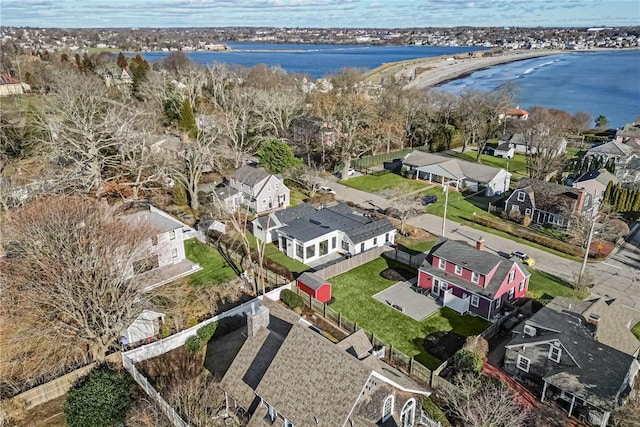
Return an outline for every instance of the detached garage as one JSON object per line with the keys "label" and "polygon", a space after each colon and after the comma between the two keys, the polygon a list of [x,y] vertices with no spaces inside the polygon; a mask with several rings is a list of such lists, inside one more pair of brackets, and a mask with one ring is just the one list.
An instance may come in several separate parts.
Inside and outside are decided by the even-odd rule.
{"label": "detached garage", "polygon": [[297,278],[297,285],[299,289],[321,302],[324,303],[328,302],[331,298],[331,284],[327,282],[319,276],[309,272],[304,272]]}

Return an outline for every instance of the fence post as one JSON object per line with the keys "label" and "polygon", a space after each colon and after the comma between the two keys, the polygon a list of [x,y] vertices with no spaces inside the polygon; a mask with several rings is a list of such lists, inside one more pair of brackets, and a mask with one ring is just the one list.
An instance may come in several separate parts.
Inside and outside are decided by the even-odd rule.
{"label": "fence post", "polygon": [[357,332],[358,331],[358,327],[357,322],[354,322],[354,332]]}
{"label": "fence post", "polygon": [[342,317],[340,311],[338,314],[338,325],[341,329],[342,327]]}
{"label": "fence post", "polygon": [[326,311],[327,305],[325,302],[323,305],[323,317],[326,318]]}
{"label": "fence post", "polygon": [[414,363],[414,357],[412,356],[409,361],[409,376],[413,375],[412,374]]}

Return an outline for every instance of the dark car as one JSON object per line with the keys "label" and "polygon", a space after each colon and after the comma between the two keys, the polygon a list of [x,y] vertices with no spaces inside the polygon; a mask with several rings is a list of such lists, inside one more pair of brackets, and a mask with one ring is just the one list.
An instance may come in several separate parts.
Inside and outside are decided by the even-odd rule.
{"label": "dark car", "polygon": [[435,195],[425,195],[422,199],[422,205],[427,205],[431,204],[436,203],[437,199],[437,196]]}

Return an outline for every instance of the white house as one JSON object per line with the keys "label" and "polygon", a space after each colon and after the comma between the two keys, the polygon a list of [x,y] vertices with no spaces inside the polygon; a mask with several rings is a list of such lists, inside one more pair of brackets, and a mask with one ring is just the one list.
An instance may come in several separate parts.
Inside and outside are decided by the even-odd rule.
{"label": "white house", "polygon": [[241,193],[241,203],[248,206],[249,210],[253,213],[259,214],[280,209],[285,209],[290,203],[290,191],[284,184],[283,179],[281,175],[271,175],[263,168],[247,165],[243,165],[230,177],[229,184],[230,187]]}
{"label": "white house", "polygon": [[315,208],[308,203],[297,206],[255,219],[253,223],[254,234],[259,240],[276,241],[279,249],[291,258],[307,263],[315,261],[330,254],[341,253],[357,254],[380,246],[393,244],[396,230],[388,219],[374,219],[369,217],[345,204],[339,203],[335,205]]}
{"label": "white house", "polygon": [[403,159],[403,165],[413,172],[416,178],[448,185],[457,189],[467,189],[474,192],[484,191],[486,196],[499,195],[509,190],[511,174],[505,170],[462,160],[414,150]]}
{"label": "white house", "polygon": [[150,290],[192,273],[201,269],[199,265],[188,260],[185,253],[184,242],[187,233],[193,231],[190,227],[151,205],[148,209],[144,209],[125,215],[123,219],[134,224],[143,224],[151,229],[153,235],[146,244],[145,250],[146,256],[134,262],[131,275],[136,277],[144,291]]}
{"label": "white house", "polygon": [[[515,133],[510,135],[503,135],[499,142],[499,145],[507,144],[515,149],[515,153],[526,154],[536,154],[539,148],[535,145],[528,143],[522,133]],[[556,148],[556,155],[560,155],[566,152],[567,142],[566,138],[558,138]]]}

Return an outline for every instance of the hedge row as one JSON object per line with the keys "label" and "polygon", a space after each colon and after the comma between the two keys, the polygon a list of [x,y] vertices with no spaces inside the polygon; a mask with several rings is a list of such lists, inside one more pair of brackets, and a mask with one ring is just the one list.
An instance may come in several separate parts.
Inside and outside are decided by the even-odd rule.
{"label": "hedge row", "polygon": [[474,221],[481,225],[501,231],[505,232],[511,235],[528,240],[546,247],[552,249],[574,256],[579,257],[585,255],[582,249],[569,243],[557,240],[553,238],[539,234],[521,227],[515,227],[511,224],[485,217],[478,216]]}
{"label": "hedge row", "polygon": [[280,298],[288,307],[292,309],[297,308],[301,309],[305,307],[305,302],[304,298],[293,291],[286,289],[281,291]]}

